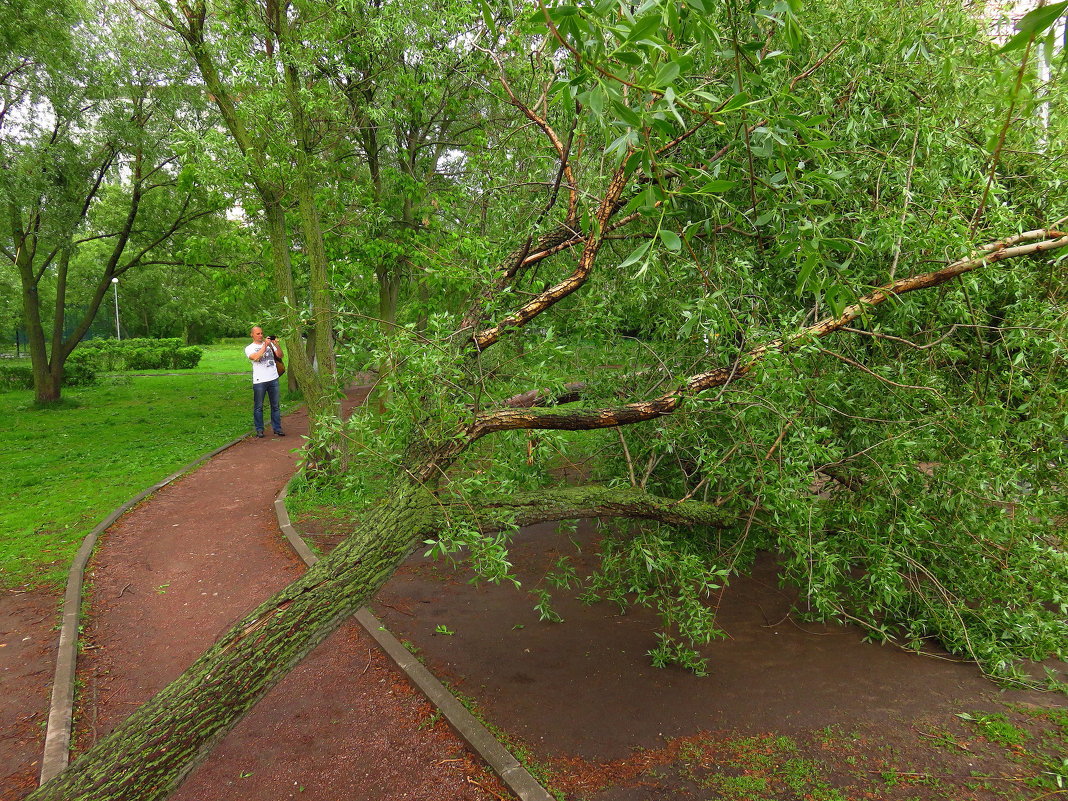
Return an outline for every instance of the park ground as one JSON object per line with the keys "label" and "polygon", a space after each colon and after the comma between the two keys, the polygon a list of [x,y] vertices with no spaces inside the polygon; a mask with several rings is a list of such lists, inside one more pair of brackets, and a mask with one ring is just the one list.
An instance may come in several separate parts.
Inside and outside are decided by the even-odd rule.
{"label": "park ground", "polygon": [[[806,623],[790,611],[796,599],[776,581],[773,557],[764,555],[752,576],[736,578],[715,600],[727,637],[707,647],[708,676],[649,665],[657,619],[643,610],[622,614],[613,604],[579,604],[568,592],[552,589],[561,624],[540,619],[528,590],[546,587],[545,572],[567,554],[581,576],[592,567],[599,534],[591,525],[569,533],[544,525],[523,530],[513,546],[513,562],[524,589],[471,584],[465,570],[414,555],[379,595],[372,608],[490,726],[559,798],[595,801],[672,798],[841,801],[845,799],[1068,799],[1068,704],[1063,693],[1000,689],[972,665],[866,643],[855,630]],[[234,619],[301,568],[279,544],[269,503],[294,469],[300,415],[286,419],[292,439],[245,440],[143,503],[107,533],[92,563],[79,694],[78,748],[86,747],[191,658]],[[326,642],[240,725],[181,789],[179,797],[192,800],[261,798],[346,799],[507,797],[506,793],[361,631],[352,625]],[[6,588],[0,602],[0,721],[0,800],[20,799],[35,785],[54,660],[58,595],[29,585]],[[298,521],[314,546],[326,551],[354,523],[329,510],[312,510]],[[265,480],[262,496],[249,509],[235,505],[253,475]],[[1047,666],[1064,681],[1064,665]]]}
{"label": "park ground", "polygon": [[[592,524],[582,523],[573,532],[542,524],[522,530],[510,554],[523,589],[473,582],[469,569],[413,555],[371,605],[388,627],[482,715],[560,798],[595,801],[651,799],[725,799],[842,801],[846,799],[1068,799],[1068,703],[1062,693],[998,688],[973,666],[933,650],[927,657],[867,642],[855,628],[804,623],[795,613],[796,594],[779,585],[772,556],[763,554],[751,575],[735,578],[714,602],[727,637],[704,648],[709,674],[701,677],[679,667],[653,668],[649,657],[659,622],[649,610],[623,612],[609,601],[588,605],[545,581],[564,555],[581,576],[593,569],[599,534]],[[352,523],[309,512],[300,524],[312,544],[325,549]],[[560,623],[540,619],[530,589],[551,589]],[[1044,665],[1066,679],[1062,663]]]}

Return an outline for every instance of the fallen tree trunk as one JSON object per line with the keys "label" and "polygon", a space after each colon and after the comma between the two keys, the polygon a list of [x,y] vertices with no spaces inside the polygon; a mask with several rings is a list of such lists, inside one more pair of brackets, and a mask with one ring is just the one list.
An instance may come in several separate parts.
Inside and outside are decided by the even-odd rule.
{"label": "fallen tree trunk", "polygon": [[305,656],[375,594],[418,541],[427,535],[432,518],[429,494],[403,486],[367,515],[359,529],[297,580],[245,617],[178,677],[63,772],[30,795],[28,799],[140,801],[166,798],[209,751],[252,707]]}

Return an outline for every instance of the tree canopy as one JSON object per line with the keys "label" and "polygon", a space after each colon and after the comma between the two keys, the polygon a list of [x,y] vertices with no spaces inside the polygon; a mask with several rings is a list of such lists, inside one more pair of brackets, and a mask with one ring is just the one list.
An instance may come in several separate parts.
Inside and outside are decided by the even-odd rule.
{"label": "tree canopy", "polygon": [[[508,540],[518,525],[545,520],[604,518],[600,570],[583,578],[561,563],[553,580],[595,599],[655,605],[665,625],[651,657],[708,672],[699,647],[719,633],[709,597],[766,550],[776,554],[784,580],[798,586],[798,613],[862,626],[871,637],[922,650],[938,644],[1005,680],[1029,680],[1020,662],[1068,654],[1064,362],[1063,100],[1040,85],[1033,56],[1054,18],[1024,23],[1028,36],[999,53],[980,18],[957,3],[928,0],[888,8],[871,0],[741,1],[418,4],[211,3],[201,0],[147,9],[196,64],[218,107],[269,242],[289,337],[310,323],[331,347],[331,361],[299,366],[298,378],[317,399],[304,489],[358,510],[360,525],[334,552],[228,632],[183,675],[33,798],[159,798],[287,670],[375,592],[414,547],[469,560],[486,580],[509,581]],[[332,407],[334,353],[339,374],[376,364],[382,400],[341,421]],[[293,263],[307,265],[310,307],[294,307]],[[539,609],[551,619],[551,599],[538,592]]]}
{"label": "tree canopy", "polygon": [[[160,49],[161,32],[105,4],[30,4],[7,31],[11,47],[4,52],[0,90],[0,181],[3,187],[4,213],[0,219],[0,250],[16,276],[21,293],[21,322],[26,328],[38,402],[59,399],[65,361],[88,330],[114,280],[148,265],[183,267],[190,238],[203,231],[208,220],[225,208],[226,201],[181,171],[182,134],[202,132],[208,124],[196,96],[162,88],[181,85],[189,68]],[[80,307],[80,313],[68,320],[68,310]]]}

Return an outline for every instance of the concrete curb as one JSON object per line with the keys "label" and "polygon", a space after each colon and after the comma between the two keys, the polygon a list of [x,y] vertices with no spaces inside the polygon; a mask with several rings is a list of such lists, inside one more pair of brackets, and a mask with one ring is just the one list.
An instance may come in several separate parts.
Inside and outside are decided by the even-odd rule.
{"label": "concrete curb", "polygon": [[[480,721],[471,714],[442,683],[397,640],[366,606],[355,612],[354,617],[378,643],[409,678],[442,713],[457,732],[485,761],[521,801],[553,801],[553,797],[533,777],[501,744]],[[274,501],[274,506],[279,525],[289,543],[305,563],[310,566],[318,560],[292,524],[284,502],[290,488],[288,482]]]}
{"label": "concrete curb", "polygon": [[42,785],[68,766],[72,730],[81,597],[85,568],[100,534],[114,524],[116,520],[137,504],[195,467],[245,439],[244,435],[200,457],[137,495],[115,510],[86,535],[70,569],[64,597],[62,619],[54,678],[39,781]]}

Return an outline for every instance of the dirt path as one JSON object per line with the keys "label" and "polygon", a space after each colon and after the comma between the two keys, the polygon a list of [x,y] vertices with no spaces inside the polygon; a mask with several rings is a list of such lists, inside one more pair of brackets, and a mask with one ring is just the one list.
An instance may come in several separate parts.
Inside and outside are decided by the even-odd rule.
{"label": "dirt path", "polygon": [[[1003,748],[983,737],[959,713],[1003,714],[1029,738],[1023,742],[1033,753],[1044,736],[1029,715],[1066,709],[1063,694],[1001,690],[982,676],[974,664],[932,658],[866,642],[854,628],[800,622],[790,613],[794,595],[779,587],[774,560],[763,554],[750,575],[735,578],[717,602],[719,623],[728,635],[703,649],[710,675],[701,678],[678,667],[655,669],[648,658],[660,622],[650,609],[630,609],[625,615],[610,601],[587,605],[544,580],[559,558],[567,555],[581,577],[594,570],[599,537],[592,525],[581,521],[576,532],[563,534],[552,525],[525,527],[513,540],[509,555],[524,589],[550,589],[563,624],[540,621],[532,596],[509,585],[471,584],[471,571],[412,555],[370,605],[396,636],[407,639],[436,674],[476,701],[485,715],[543,764],[553,787],[580,801],[835,799],[987,801],[1068,799],[1068,791],[1027,785],[1050,767],[1027,761],[1025,749]],[[308,517],[302,524],[320,546],[331,547],[330,525]],[[1047,762],[1056,766],[1068,753],[1051,746]],[[1047,667],[1066,680],[1068,664],[1050,662]],[[976,775],[997,777],[986,783],[974,780]]]}
{"label": "dirt path", "polygon": [[[82,683],[75,740],[80,749],[88,747],[183,670],[228,626],[301,573],[304,567],[285,545],[273,516],[272,500],[292,474],[307,418],[300,412],[286,418],[287,438],[246,439],[167,487],[124,517],[104,535],[87,575],[89,615],[79,673]],[[366,635],[353,624],[343,627],[279,684],[186,781],[174,798],[195,801],[299,798],[320,801],[374,799],[490,799],[482,785],[500,792],[463,743],[432,715],[431,709]]]}
{"label": "dirt path", "polygon": [[58,597],[43,593],[8,591],[0,595],[0,685],[4,689],[0,694],[0,801],[13,801],[22,797],[36,786],[44,740],[44,724],[47,718],[58,637],[55,629],[58,619]]}

